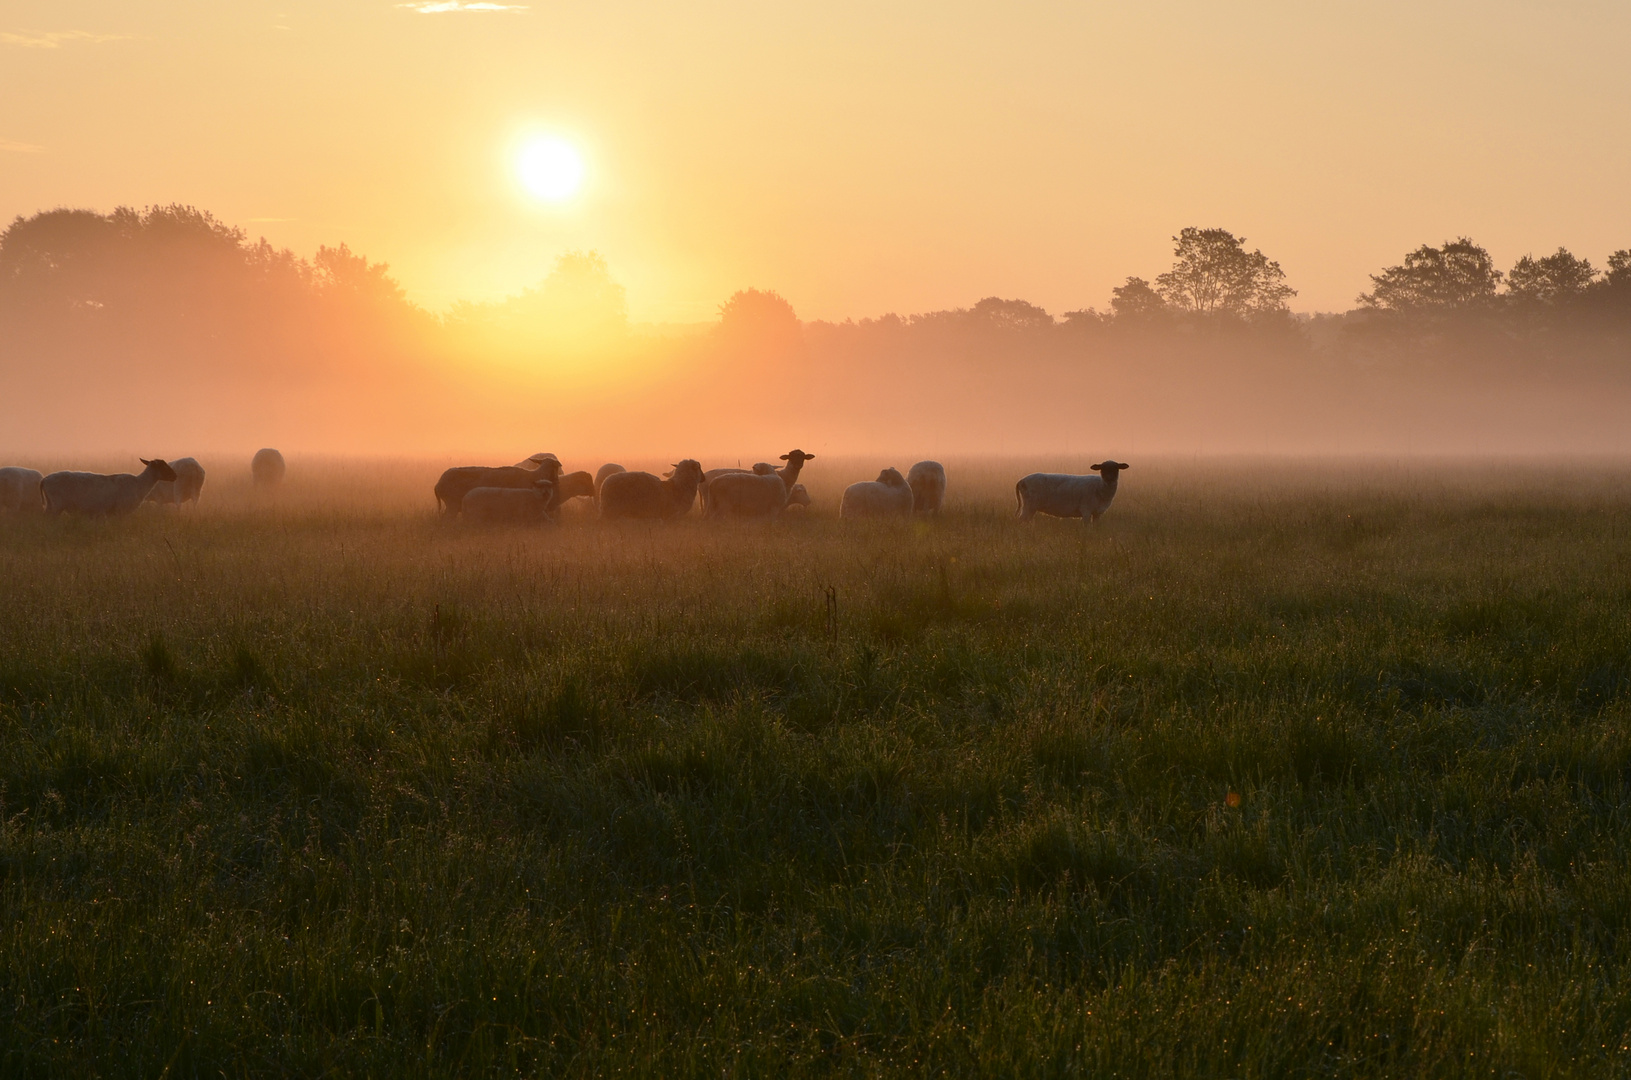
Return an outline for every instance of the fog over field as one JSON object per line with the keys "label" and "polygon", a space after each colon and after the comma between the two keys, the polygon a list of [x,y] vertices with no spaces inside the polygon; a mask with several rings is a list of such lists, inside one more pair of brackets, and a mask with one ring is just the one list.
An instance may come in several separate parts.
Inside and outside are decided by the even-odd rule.
{"label": "fog over field", "polygon": [[459,303],[437,313],[409,303],[387,267],[338,244],[305,259],[189,206],[50,212],[16,220],[0,237],[0,446],[16,453],[239,453],[267,443],[307,453],[517,456],[540,448],[592,456],[738,457],[795,444],[826,453],[977,454],[1619,454],[1631,447],[1631,249],[1614,252],[1603,269],[1564,250],[1498,270],[1488,252],[1466,238],[1425,245],[1373,273],[1373,288],[1341,315],[1295,315],[1293,279],[1265,254],[1224,229],[1185,229],[1173,238],[1172,268],[1152,282],[1133,276],[1094,306],[1051,313],[1020,298],[972,298],[964,307],[840,321],[805,321],[775,290],[747,288],[721,300],[716,320],[686,325],[635,324],[613,267],[593,251],[564,254],[546,279],[500,303]]}

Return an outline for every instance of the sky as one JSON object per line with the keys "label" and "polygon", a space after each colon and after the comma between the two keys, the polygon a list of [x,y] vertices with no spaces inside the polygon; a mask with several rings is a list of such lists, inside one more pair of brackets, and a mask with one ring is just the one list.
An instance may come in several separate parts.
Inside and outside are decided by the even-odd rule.
{"label": "sky", "polygon": [[[337,0],[135,3],[110,0],[0,0],[0,217],[54,208],[189,203],[304,255],[339,241],[390,266],[411,297],[430,308],[509,295],[542,279],[562,251],[591,248],[605,255],[639,322],[702,322],[740,287],[776,288],[804,318],[842,319],[966,306],[985,296],[1022,297],[1056,312],[1103,305],[1128,274],[1152,278],[1170,264],[1172,235],[1186,225],[1229,228],[1282,264],[1299,310],[1346,310],[1374,272],[1418,245],[1469,234],[1502,264],[1563,246],[1601,265],[1631,234],[1631,5],[1622,0],[1231,2],[1224,0],[778,3],[714,0],[685,4],[543,0],[523,5]],[[516,180],[517,148],[541,132],[577,146],[587,168],[581,193],[562,203],[541,202]]]}

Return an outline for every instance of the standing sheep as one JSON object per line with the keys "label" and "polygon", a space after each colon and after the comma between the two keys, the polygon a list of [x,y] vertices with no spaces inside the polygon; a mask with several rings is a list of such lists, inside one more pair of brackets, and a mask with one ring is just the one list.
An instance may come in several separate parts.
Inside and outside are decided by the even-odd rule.
{"label": "standing sheep", "polygon": [[854,483],[846,488],[841,498],[840,519],[874,517],[911,516],[914,504],[912,489],[898,471],[892,467],[883,469],[875,481]]}
{"label": "standing sheep", "polygon": [[43,509],[44,505],[41,488],[42,474],[36,470],[19,467],[0,468],[0,511],[34,511]]}
{"label": "standing sheep", "polygon": [[935,461],[920,461],[912,466],[907,475],[907,481],[913,493],[914,511],[919,514],[939,514],[942,508],[946,486],[945,470],[941,464]]}
{"label": "standing sheep", "polygon": [[[769,463],[759,462],[752,467],[751,472],[761,474],[773,473],[782,479],[785,486],[789,492],[796,485],[803,465],[806,461],[814,459],[815,455],[806,453],[797,448],[780,456],[780,460],[786,461],[788,464],[779,468]],[[699,490],[699,494],[704,512],[708,510],[710,497],[709,490],[712,481],[718,476],[748,472],[738,467],[709,469]]]}
{"label": "standing sheep", "polygon": [[459,513],[466,493],[479,487],[493,487],[523,489],[529,488],[540,479],[546,480],[553,486],[561,477],[562,465],[550,456],[542,460],[535,470],[514,466],[489,467],[477,466],[456,467],[445,470],[433,489],[439,508],[450,515]]}
{"label": "standing sheep", "polygon": [[491,487],[477,487],[467,492],[461,501],[462,515],[467,522],[486,524],[519,524],[548,522],[552,520],[550,509],[555,500],[554,486],[549,480],[539,479],[529,488]]}
{"label": "standing sheep", "polygon": [[613,463],[606,463],[601,466],[594,476],[594,493],[597,500],[605,480],[610,476],[626,472],[625,468],[619,464]]}
{"label": "standing sheep", "polygon": [[1110,506],[1117,492],[1119,472],[1130,468],[1129,464],[1109,459],[1090,467],[1101,476],[1039,473],[1030,474],[1016,483],[1019,521],[1029,522],[1039,513],[1060,517],[1080,517],[1087,523],[1095,523]]}
{"label": "standing sheep", "polygon": [[176,473],[163,459],[141,460],[145,470],[140,475],[124,474],[109,475],[70,471],[55,472],[42,478],[41,487],[47,510],[53,513],[73,512],[97,516],[122,516],[133,512],[144,500],[155,484],[161,481],[175,481]]}
{"label": "standing sheep", "polygon": [[271,448],[264,448],[257,451],[252,458],[251,467],[252,478],[256,487],[267,489],[277,488],[283,482],[286,472],[286,465],[283,457],[278,450]]}
{"label": "standing sheep", "polygon": [[[710,496],[705,511],[708,518],[772,519],[779,516],[791,501],[791,493],[780,477],[772,471],[764,473],[729,473],[715,477],[709,486]],[[803,492],[803,485],[794,485],[799,492]]]}
{"label": "standing sheep", "polygon": [[596,491],[593,477],[586,471],[579,470],[562,475],[555,485],[554,508],[558,509],[570,499],[580,497],[595,498]]}
{"label": "standing sheep", "polygon": [[197,505],[205,478],[205,471],[199,462],[191,457],[184,457],[170,463],[176,474],[175,481],[162,481],[156,484],[146,498],[154,503],[180,505],[190,501]]}
{"label": "standing sheep", "polygon": [[692,458],[676,463],[665,480],[646,472],[622,472],[607,477],[600,490],[600,517],[605,520],[624,518],[671,519],[684,515],[690,510],[703,476],[701,464]]}

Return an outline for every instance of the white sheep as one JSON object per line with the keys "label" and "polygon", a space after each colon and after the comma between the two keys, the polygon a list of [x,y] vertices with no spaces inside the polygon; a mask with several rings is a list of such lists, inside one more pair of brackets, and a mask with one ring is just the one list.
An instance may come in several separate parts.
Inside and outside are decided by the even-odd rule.
{"label": "white sheep", "polygon": [[466,521],[485,524],[526,524],[552,521],[550,512],[555,496],[553,482],[538,478],[530,488],[490,487],[477,487],[465,493],[461,501],[462,515]]}
{"label": "white sheep", "polygon": [[607,476],[600,490],[600,517],[605,520],[621,518],[676,518],[689,512],[703,477],[702,465],[693,459],[685,459],[677,463],[664,480],[646,472],[624,472]]}
{"label": "white sheep", "polygon": [[169,462],[176,474],[176,480],[156,483],[146,499],[155,503],[180,505],[190,501],[197,505],[205,478],[205,471],[199,462],[190,456]]}
{"label": "white sheep", "polygon": [[257,451],[252,458],[251,471],[255,486],[263,488],[275,488],[282,483],[286,473],[286,464],[280,452],[272,448],[264,448]]}
{"label": "white sheep", "polygon": [[515,466],[486,467],[482,466],[451,467],[443,472],[433,489],[439,507],[447,514],[457,514],[461,511],[462,501],[468,492],[480,487],[529,489],[541,478],[553,485],[560,480],[562,467],[558,460],[550,457],[540,461],[536,470]]}
{"label": "white sheep", "polygon": [[44,477],[40,483],[47,510],[54,513],[72,512],[100,516],[121,516],[133,512],[143,501],[157,482],[176,480],[176,472],[163,459],[141,460],[145,470],[139,475],[125,474],[109,475],[70,471],[55,472]]}
{"label": "white sheep", "polygon": [[795,449],[779,457],[788,464],[779,468],[769,462],[756,462],[750,471],[738,467],[709,469],[699,489],[699,495],[704,513],[709,509],[709,486],[716,477],[724,475],[751,472],[763,475],[773,473],[782,479],[789,492],[796,485],[803,465],[806,461],[814,459],[815,455],[806,453],[800,449]]}
{"label": "white sheep", "polygon": [[905,479],[895,468],[884,468],[875,481],[861,482],[849,485],[843,493],[840,508],[840,519],[875,517],[908,516],[913,512],[913,492]]}
{"label": "white sheep", "polygon": [[1016,482],[1019,521],[1030,522],[1038,512],[1058,517],[1080,517],[1087,523],[1094,523],[1110,506],[1116,494],[1120,471],[1130,468],[1128,464],[1109,459],[1091,467],[1099,476],[1067,474],[1033,473]]}
{"label": "white sheep", "polygon": [[912,466],[907,475],[907,481],[913,493],[915,512],[921,514],[939,514],[942,508],[946,486],[946,477],[944,467],[936,461],[920,461]]}
{"label": "white sheep", "polygon": [[44,509],[44,504],[41,489],[42,474],[36,470],[19,467],[0,468],[0,511],[29,511]]}
{"label": "white sheep", "polygon": [[[765,472],[735,472],[717,476],[711,482],[709,500],[704,510],[709,518],[771,519],[779,516],[790,503],[792,496],[782,479],[772,470]],[[801,485],[794,485],[795,489],[803,495],[804,505],[808,505],[808,496]]]}
{"label": "white sheep", "polygon": [[597,500],[605,480],[610,476],[628,471],[622,465],[614,463],[606,463],[599,468],[594,477],[594,494]]}

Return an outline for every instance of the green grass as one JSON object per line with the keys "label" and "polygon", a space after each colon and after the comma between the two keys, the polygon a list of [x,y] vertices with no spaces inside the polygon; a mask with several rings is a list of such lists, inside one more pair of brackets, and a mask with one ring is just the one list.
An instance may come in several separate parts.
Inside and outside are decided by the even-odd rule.
{"label": "green grass", "polygon": [[[0,1071],[7,1075],[646,1075],[1599,1076],[1631,1073],[1631,475],[1560,467],[1503,474],[1444,466],[1263,475],[1138,461],[1103,524],[1010,522],[1006,477],[980,475],[941,522],[900,528],[847,528],[822,511],[769,528],[604,528],[580,519],[553,530],[473,532],[434,521],[417,475],[398,494],[347,507],[345,467],[331,465],[324,496],[261,506],[227,484],[196,514],[147,511],[121,523],[0,519]],[[826,587],[838,596],[837,637],[829,633]]]}

